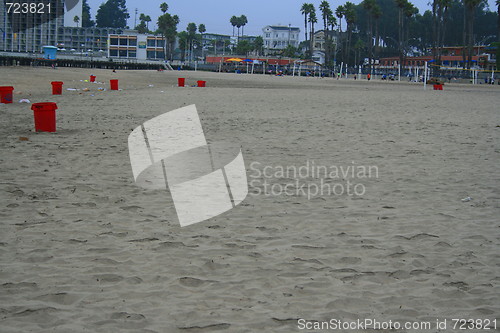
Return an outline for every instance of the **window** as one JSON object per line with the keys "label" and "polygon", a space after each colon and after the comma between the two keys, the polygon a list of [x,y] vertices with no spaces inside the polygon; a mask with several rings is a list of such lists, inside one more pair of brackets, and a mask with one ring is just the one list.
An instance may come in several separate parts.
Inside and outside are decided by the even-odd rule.
{"label": "window", "polygon": [[111,57],[115,57],[118,56],[118,50],[112,49],[110,51],[110,55]]}
{"label": "window", "polygon": [[270,38],[270,33],[266,33],[266,38]]}
{"label": "window", "polygon": [[157,40],[157,47],[164,47],[164,40]]}
{"label": "window", "polygon": [[150,59],[155,58],[155,51],[147,51],[147,58]]}
{"label": "window", "polygon": [[114,37],[116,38],[110,38],[110,45],[118,45],[118,38]]}
{"label": "window", "polygon": [[162,51],[157,51],[156,54],[156,58],[163,59],[164,57],[164,52]]}
{"label": "window", "polygon": [[119,40],[120,44],[118,45],[126,46],[127,44],[127,39],[124,38],[120,38]]}
{"label": "window", "polygon": [[132,58],[136,58],[136,51],[129,51],[128,54],[128,56]]}
{"label": "window", "polygon": [[132,46],[136,46],[137,44],[137,39],[129,39],[129,45]]}
{"label": "window", "polygon": [[155,41],[154,39],[148,39],[147,42],[147,46],[150,47],[154,47],[156,46]]}

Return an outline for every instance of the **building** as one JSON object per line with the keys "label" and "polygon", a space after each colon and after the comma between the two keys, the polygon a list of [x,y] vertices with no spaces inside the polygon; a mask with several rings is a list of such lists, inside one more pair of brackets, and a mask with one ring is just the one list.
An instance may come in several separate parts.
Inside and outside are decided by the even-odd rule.
{"label": "building", "polygon": [[0,1],[0,51],[17,52],[36,53],[41,52],[42,47],[46,45],[55,46],[58,42],[61,29],[65,26],[74,26],[78,23],[73,20],[75,16],[82,17],[82,0],[75,0],[70,4],[60,0],[48,0],[41,2],[34,2],[31,4],[36,4],[36,14],[29,11],[23,15],[21,6],[21,13],[15,13],[12,5],[5,1]]}
{"label": "building", "polygon": [[[404,68],[412,68],[417,67],[421,69],[424,68],[426,61],[430,66],[434,65],[434,61],[432,56],[420,56],[418,57],[406,57],[402,66]],[[458,69],[463,68],[463,57],[455,55],[448,55],[444,56],[441,56],[441,67],[445,69]],[[387,58],[381,58],[377,67],[381,69],[397,69],[399,65],[399,57],[389,57]],[[481,55],[472,57],[472,63],[471,67],[478,67],[485,68],[485,65],[490,62],[490,58],[488,54]]]}
{"label": "building", "polygon": [[112,28],[98,28],[92,27],[88,28],[66,27],[60,27],[58,30],[56,46],[62,51],[93,52],[107,52],[108,44],[108,35],[120,35],[128,30]]}
{"label": "building", "polygon": [[299,40],[300,30],[298,27],[284,26],[278,26],[280,25],[272,26],[268,25],[262,29],[263,33],[264,49],[267,54],[271,52],[285,49],[289,45],[298,48],[299,44]]}
{"label": "building", "polygon": [[[320,63],[321,64],[325,64],[326,51],[326,47],[325,30],[319,30],[314,33],[313,38],[313,45],[312,60]],[[328,36],[332,43],[332,48],[333,46],[332,52],[336,53],[339,37],[339,33],[336,31],[328,31]],[[335,59],[335,54],[330,55]]]}
{"label": "building", "polygon": [[108,53],[108,57],[113,58],[120,58],[140,60],[163,60],[164,58],[165,39],[160,36],[156,36],[134,33],[134,31],[127,31],[123,34],[110,34],[108,39],[109,43]]}

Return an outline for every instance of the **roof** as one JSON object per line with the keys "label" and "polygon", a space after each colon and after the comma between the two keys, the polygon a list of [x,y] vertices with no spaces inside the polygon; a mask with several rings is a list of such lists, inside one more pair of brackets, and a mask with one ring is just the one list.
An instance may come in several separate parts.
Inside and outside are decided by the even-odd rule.
{"label": "roof", "polygon": [[267,28],[268,27],[274,29],[272,30],[277,30],[290,31],[288,30],[296,31],[300,31],[300,28],[296,27],[282,26],[276,26],[270,25],[263,28]]}

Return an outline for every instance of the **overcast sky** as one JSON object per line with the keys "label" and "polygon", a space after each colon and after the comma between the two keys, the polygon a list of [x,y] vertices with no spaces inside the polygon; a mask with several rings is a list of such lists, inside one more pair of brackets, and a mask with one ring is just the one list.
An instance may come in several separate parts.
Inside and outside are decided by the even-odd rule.
{"label": "overcast sky", "polygon": [[[313,1],[309,0],[169,0],[165,1],[169,6],[169,13],[178,15],[180,19],[178,31],[185,30],[188,23],[193,22],[197,24],[204,23],[208,32],[232,35],[232,27],[228,20],[234,15],[239,16],[243,14],[247,16],[248,22],[244,29],[245,35],[261,35],[263,27],[267,25],[291,25],[301,28],[301,35],[303,39],[304,18],[300,13],[301,4],[306,2],[315,4],[319,21],[321,22],[319,8],[320,0]],[[127,0],[127,6],[130,16],[128,23],[130,27],[134,27],[134,16],[135,8],[141,13],[151,16],[152,20],[151,24],[156,25],[157,18],[160,13],[159,4],[164,1],[144,0]],[[105,0],[88,0],[91,9],[92,19],[95,19],[95,15],[99,6]],[[428,4],[429,0],[410,0],[419,8],[420,14],[429,8]],[[329,1],[332,9],[346,2],[346,0]],[[488,0],[490,7],[494,10],[494,0]],[[350,0],[357,5],[361,0]],[[318,27],[322,29],[322,23],[318,22]]]}

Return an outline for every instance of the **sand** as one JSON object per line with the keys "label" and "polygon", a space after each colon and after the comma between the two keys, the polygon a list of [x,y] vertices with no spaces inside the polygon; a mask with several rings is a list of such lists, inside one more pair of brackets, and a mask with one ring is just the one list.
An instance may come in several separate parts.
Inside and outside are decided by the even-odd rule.
{"label": "sand", "polygon": [[[497,320],[497,333],[500,326],[499,134],[500,86],[445,85],[444,91],[423,90],[420,84],[358,80],[343,80],[190,72],[122,71],[0,67],[0,85],[15,86],[15,104],[0,105],[0,187],[0,332],[299,332],[299,320],[314,321],[373,319],[388,322],[432,322],[432,332],[438,332],[436,320],[447,321],[447,331],[452,331],[452,318]],[[126,141],[131,130],[152,117],[191,104],[196,104],[208,141],[232,141],[241,144],[250,181],[257,179],[245,201],[234,209],[207,221],[181,229],[171,199],[166,191],[141,189],[134,184]],[[273,195],[257,194],[265,177],[257,177],[257,167],[304,166],[308,161],[323,166],[377,166],[379,177],[351,179],[365,188],[364,195]],[[21,99],[58,102],[57,133],[34,133],[31,105],[17,102]],[[206,79],[207,88],[175,87],[178,76],[186,77],[189,86]],[[65,81],[62,96],[50,96],[50,81]],[[121,91],[97,91],[113,78],[119,79]],[[283,185],[296,181],[291,176],[270,178],[270,183]],[[92,73],[102,85],[83,82]],[[320,182],[310,175],[299,180],[307,184]],[[398,330],[382,329],[376,332],[412,332],[403,328]],[[345,186],[346,179],[326,179]],[[70,91],[66,88],[91,90]]]}

